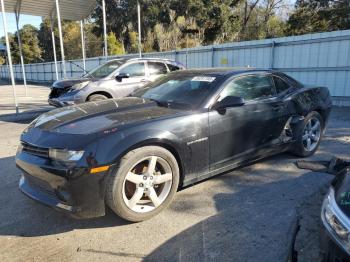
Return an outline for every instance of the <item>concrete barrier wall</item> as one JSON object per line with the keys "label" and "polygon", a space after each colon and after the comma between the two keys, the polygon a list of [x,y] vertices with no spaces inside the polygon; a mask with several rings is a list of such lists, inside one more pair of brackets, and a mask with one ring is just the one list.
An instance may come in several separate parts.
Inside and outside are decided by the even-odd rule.
{"label": "concrete barrier wall", "polygon": [[[273,68],[289,74],[301,82],[308,84],[314,84],[328,87],[336,103],[340,105],[350,103],[350,30],[311,34],[299,36],[287,37],[252,41],[228,43],[219,45],[214,45],[174,51],[151,53],[145,53],[143,57],[157,57],[173,59],[185,65],[189,68],[214,67],[250,66],[260,68]],[[38,82],[52,82],[56,79],[54,62],[46,63],[29,64],[25,65],[26,76],[29,81]],[[82,70],[73,63],[78,64],[82,67],[82,60],[75,60],[71,61],[66,61],[67,77],[74,77],[82,75]],[[105,57],[98,57],[96,58],[90,58],[86,60],[87,71],[105,62]],[[22,80],[22,74],[20,65],[14,65],[15,79]],[[8,66],[0,66],[0,78],[8,78]],[[122,56],[125,57],[137,57],[137,54]],[[61,68],[61,64],[59,64],[59,74],[62,78]],[[116,57],[109,57],[110,60]]]}

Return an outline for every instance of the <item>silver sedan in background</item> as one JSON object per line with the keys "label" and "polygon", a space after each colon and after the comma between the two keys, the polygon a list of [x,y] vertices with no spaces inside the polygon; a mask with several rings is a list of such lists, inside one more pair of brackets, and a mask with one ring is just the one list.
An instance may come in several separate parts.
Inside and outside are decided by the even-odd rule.
{"label": "silver sedan in background", "polygon": [[104,100],[111,98],[121,98],[127,96],[135,90],[155,80],[159,77],[172,71],[181,70],[185,68],[182,64],[168,59],[146,58],[138,58],[136,59],[117,59],[111,60],[87,73],[79,78],[72,78],[60,80],[53,83],[48,101],[52,105],[58,107],[92,101]]}

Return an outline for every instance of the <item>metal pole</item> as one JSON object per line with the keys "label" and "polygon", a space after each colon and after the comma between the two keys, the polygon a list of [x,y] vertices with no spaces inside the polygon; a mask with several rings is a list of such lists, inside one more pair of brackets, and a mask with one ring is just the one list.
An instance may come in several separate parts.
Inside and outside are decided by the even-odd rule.
{"label": "metal pole", "polygon": [[84,25],[83,20],[80,21],[81,33],[81,41],[82,49],[83,63],[83,67],[85,73],[86,67],[86,62],[85,45],[85,40],[84,29]]}
{"label": "metal pole", "polygon": [[56,51],[56,47],[54,31],[54,21],[53,16],[52,14],[50,18],[51,28],[52,45],[53,49],[54,61],[55,66],[56,80],[60,79],[59,78],[58,71],[57,56]]}
{"label": "metal pole", "polygon": [[20,0],[17,3],[16,9],[15,12],[16,21],[17,35],[19,48],[21,65],[22,70],[23,80],[25,88],[25,95],[26,97],[28,93],[27,90],[27,85],[25,69],[23,55],[22,47],[22,43],[20,34],[19,30],[19,26],[20,10],[22,1]]}
{"label": "metal pole", "polygon": [[108,57],[108,53],[107,36],[106,19],[106,13],[105,0],[102,0],[102,5],[103,17],[103,21],[104,37],[104,48],[105,58],[107,61]]}
{"label": "metal pole", "polygon": [[142,58],[142,52],[141,48],[142,50],[141,41],[141,12],[140,5],[139,1],[137,1],[137,5],[138,19],[138,45],[139,53],[139,57]]}
{"label": "metal pole", "polygon": [[59,5],[59,1],[57,0],[56,1],[56,11],[58,23],[59,34],[60,40],[61,56],[62,64],[63,74],[63,78],[66,78],[66,74],[65,59],[64,50],[63,39],[62,30],[61,21]]}
{"label": "metal pole", "polygon": [[270,69],[273,69],[274,65],[274,53],[275,45],[275,41],[272,41],[271,47],[270,60]]}
{"label": "metal pole", "polygon": [[4,0],[0,0],[1,1],[2,17],[3,24],[4,30],[5,39],[6,43],[7,54],[8,58],[10,75],[12,88],[13,88],[13,94],[15,106],[16,114],[20,113],[19,112],[18,108],[18,104],[17,100],[15,83],[13,69],[12,60],[11,56],[10,45],[8,36],[7,31],[7,23],[6,19],[5,12]]}

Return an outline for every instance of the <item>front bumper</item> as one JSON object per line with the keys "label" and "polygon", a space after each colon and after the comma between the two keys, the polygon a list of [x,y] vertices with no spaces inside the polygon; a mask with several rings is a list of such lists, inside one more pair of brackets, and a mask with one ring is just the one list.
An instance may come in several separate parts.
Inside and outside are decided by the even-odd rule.
{"label": "front bumper", "polygon": [[54,166],[51,160],[40,157],[23,152],[16,154],[16,166],[24,172],[19,183],[19,187],[22,192],[29,197],[43,204],[78,218],[89,218],[103,216],[105,213],[105,204],[104,200],[105,194],[106,178],[109,172],[103,172],[96,174],[90,174],[86,168],[65,168]]}
{"label": "front bumper", "polygon": [[321,218],[323,225],[323,238],[321,242],[324,253],[325,261],[350,261],[349,242],[350,222],[349,218],[345,215],[339,207],[335,199],[335,194],[334,189],[335,188],[331,187],[323,202],[321,210]]}
{"label": "front bumper", "polygon": [[70,105],[74,105],[76,103],[73,101],[60,101],[59,98],[51,98],[53,99],[48,99],[48,103],[53,106],[56,107],[62,107]]}
{"label": "front bumper", "polygon": [[72,91],[63,93],[61,94],[57,97],[53,96],[52,98],[51,94],[48,100],[48,103],[53,106],[58,107],[62,107],[77,104],[82,103],[86,101],[86,96],[82,90],[75,90],[77,91]]}
{"label": "front bumper", "polygon": [[321,248],[322,261],[327,262],[338,262],[342,261],[342,262],[346,261],[350,261],[350,257],[338,244],[332,237],[330,237],[329,233],[326,229],[322,229],[321,234]]}

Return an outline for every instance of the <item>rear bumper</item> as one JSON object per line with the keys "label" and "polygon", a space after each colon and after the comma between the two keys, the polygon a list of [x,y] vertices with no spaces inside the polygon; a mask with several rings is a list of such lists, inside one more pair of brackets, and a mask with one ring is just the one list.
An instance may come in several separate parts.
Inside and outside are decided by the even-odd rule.
{"label": "rear bumper", "polygon": [[49,160],[22,152],[16,155],[16,166],[24,172],[19,182],[19,189],[30,198],[48,206],[77,218],[89,218],[103,216],[105,213],[105,204],[104,200],[105,192],[105,181],[107,176],[107,172],[102,172],[98,174],[91,174],[83,168],[58,168],[51,165]]}

